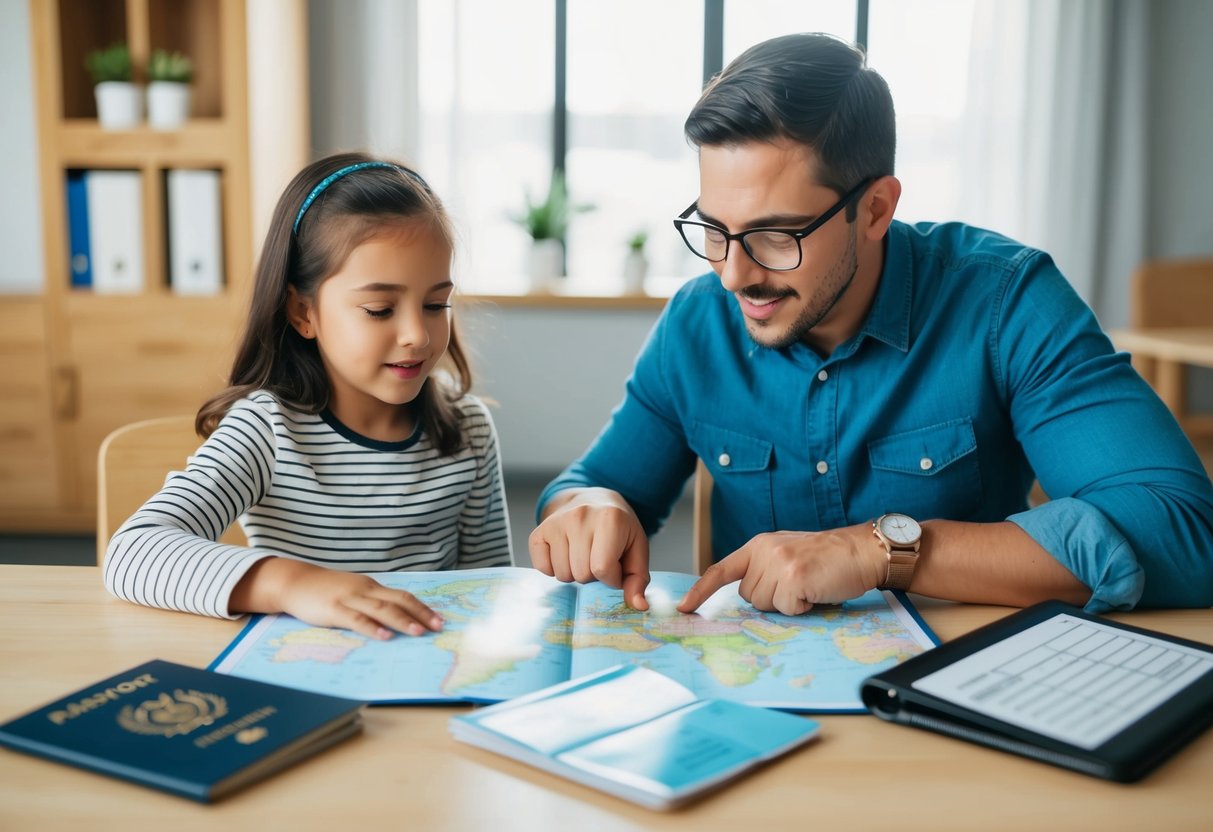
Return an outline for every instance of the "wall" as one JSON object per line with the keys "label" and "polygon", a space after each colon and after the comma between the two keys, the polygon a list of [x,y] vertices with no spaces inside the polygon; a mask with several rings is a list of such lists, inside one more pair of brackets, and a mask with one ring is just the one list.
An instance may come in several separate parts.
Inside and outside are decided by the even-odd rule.
{"label": "wall", "polygon": [[[1151,4],[1151,124],[1158,126],[1150,133],[1149,168],[1150,197],[1149,201],[1148,256],[1157,258],[1213,256],[1213,162],[1209,159],[1213,144],[1213,99],[1208,80],[1213,77],[1213,50],[1208,49],[1208,40],[1213,31],[1213,4],[1205,0],[1170,0]],[[1189,403],[1192,410],[1213,412],[1213,370],[1194,368],[1189,374]]]}
{"label": "wall", "polygon": [[504,467],[512,473],[548,475],[563,468],[583,451],[606,422],[613,407],[620,401],[632,364],[659,313],[655,310],[550,310],[481,304],[459,311],[460,334],[472,349],[476,380],[474,390],[497,401],[493,414],[499,433]]}
{"label": "wall", "polygon": [[39,293],[43,287],[44,265],[38,190],[38,163],[29,13],[27,0],[0,0],[0,103],[5,116],[5,127],[0,132],[0,156],[4,179],[0,192],[0,244],[3,248],[0,258],[0,293]]}
{"label": "wall", "polygon": [[1213,4],[1205,0],[1170,0],[1152,5],[1154,12],[1152,24],[1151,124],[1156,125],[1150,136],[1150,223],[1148,243],[1154,257],[1213,256],[1213,160],[1209,159],[1213,142],[1213,94],[1208,83],[1213,76],[1213,50],[1209,50],[1209,39],[1213,32]]}

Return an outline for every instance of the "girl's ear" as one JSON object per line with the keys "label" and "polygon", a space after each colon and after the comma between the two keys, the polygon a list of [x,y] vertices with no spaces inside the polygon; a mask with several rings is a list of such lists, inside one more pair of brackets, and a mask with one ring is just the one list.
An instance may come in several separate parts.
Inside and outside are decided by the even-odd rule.
{"label": "girl's ear", "polygon": [[312,319],[312,304],[310,300],[299,293],[293,285],[288,285],[288,296],[286,302],[286,314],[291,325],[298,333],[302,337],[306,339],[313,339],[315,335]]}

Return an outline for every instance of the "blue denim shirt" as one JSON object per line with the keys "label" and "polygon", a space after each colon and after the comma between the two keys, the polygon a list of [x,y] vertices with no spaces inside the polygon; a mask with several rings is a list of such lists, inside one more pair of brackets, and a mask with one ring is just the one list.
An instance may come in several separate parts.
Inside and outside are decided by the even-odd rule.
{"label": "blue denim shirt", "polygon": [[[778,530],[821,530],[863,522],[892,510],[917,518],[1016,523],[1093,591],[1087,610],[1213,605],[1213,490],[1198,457],[1164,405],[1104,336],[1094,316],[1045,254],[990,232],[959,224],[893,224],[887,236],[885,264],[873,305],[861,330],[824,359],[802,342],[778,351],[760,347],[747,334],[737,302],[711,273],[687,283],[667,305],[638,358],[623,400],[589,450],[546,488],[538,510],[557,490],[602,485],[626,497],[650,536],[666,519],[699,457],[713,475],[712,528],[713,555],[718,560],[760,533]],[[1052,500],[1029,511],[1025,498],[1035,476]]]}

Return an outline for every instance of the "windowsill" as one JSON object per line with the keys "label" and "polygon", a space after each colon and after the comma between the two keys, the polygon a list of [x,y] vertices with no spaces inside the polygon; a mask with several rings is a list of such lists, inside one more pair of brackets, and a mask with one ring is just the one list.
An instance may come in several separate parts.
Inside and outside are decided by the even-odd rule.
{"label": "windowsill", "polygon": [[618,309],[661,309],[675,292],[686,282],[687,278],[653,277],[646,279],[643,293],[604,292],[600,281],[579,280],[574,277],[563,278],[550,290],[529,289],[521,278],[514,284],[496,287],[491,292],[471,291],[461,293],[461,298],[473,304],[491,304],[508,307]]}

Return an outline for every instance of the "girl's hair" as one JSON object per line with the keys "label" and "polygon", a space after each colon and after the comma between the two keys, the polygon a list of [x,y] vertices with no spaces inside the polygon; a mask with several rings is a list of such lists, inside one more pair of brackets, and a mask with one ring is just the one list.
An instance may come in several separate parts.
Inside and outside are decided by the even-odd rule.
{"label": "girl's hair", "polygon": [[[307,413],[319,413],[329,404],[330,387],[315,340],[302,338],[287,318],[288,285],[302,296],[314,300],[321,282],[339,270],[353,249],[378,234],[403,227],[433,233],[453,249],[454,233],[443,203],[418,174],[405,167],[352,152],[327,156],[305,167],[289,184],[277,203],[256,271],[250,310],[229,378],[229,386],[201,405],[194,424],[199,435],[209,436],[235,402],[257,390],[266,390],[291,407]],[[449,345],[441,366],[447,371],[430,375],[414,402],[417,419],[444,455],[451,455],[465,444],[456,401],[472,387],[471,368],[452,323]],[[344,174],[319,187],[330,176],[350,166],[371,163]]]}

